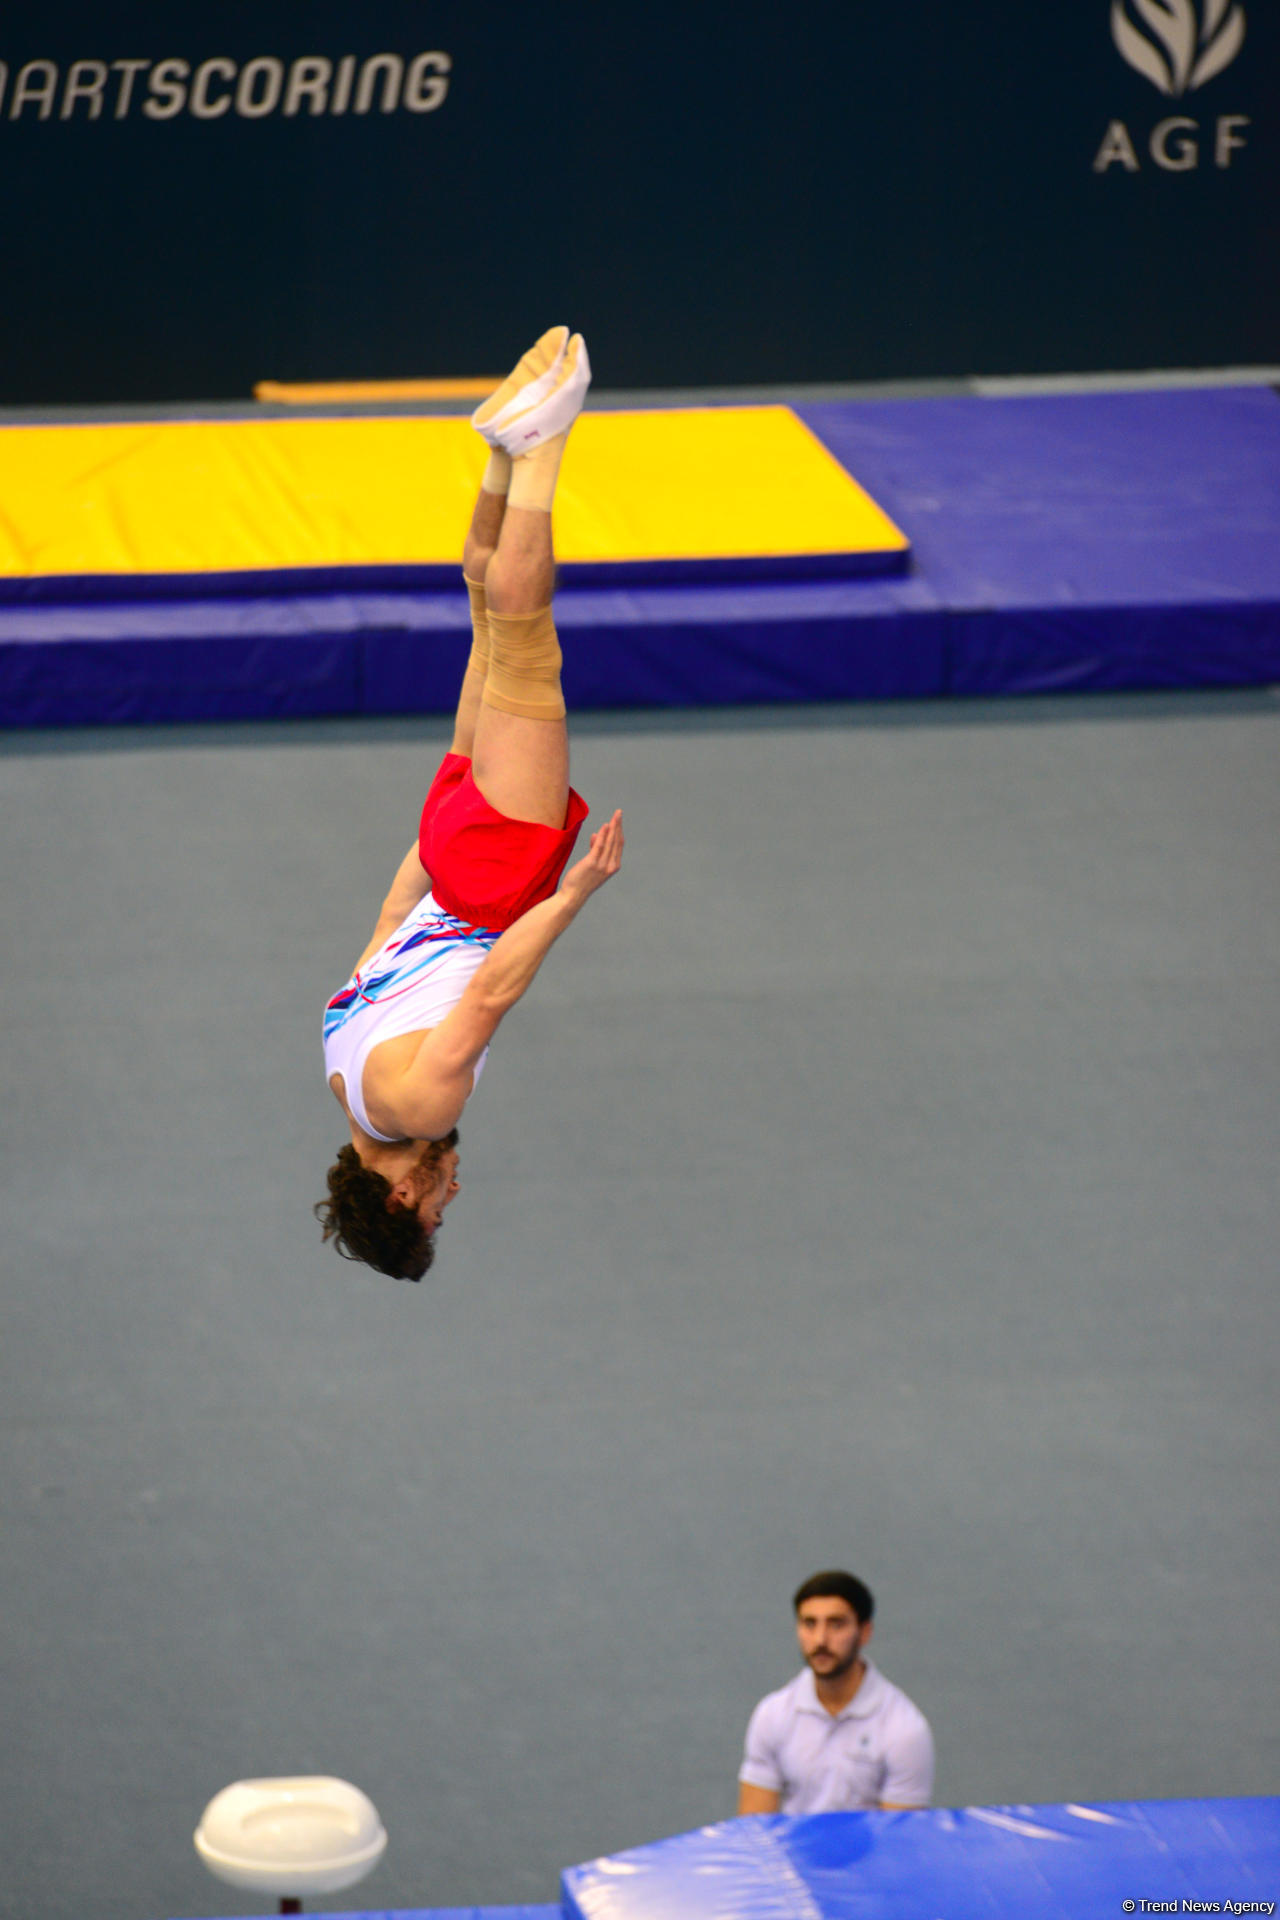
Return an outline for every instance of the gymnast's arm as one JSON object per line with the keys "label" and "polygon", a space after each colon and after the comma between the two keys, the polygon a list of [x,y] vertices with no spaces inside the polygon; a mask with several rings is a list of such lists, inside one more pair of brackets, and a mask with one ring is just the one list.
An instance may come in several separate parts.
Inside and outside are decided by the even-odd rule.
{"label": "gymnast's arm", "polygon": [[441,1138],[456,1123],[473,1085],[475,1065],[506,1012],[524,995],[553,944],[577,916],[588,898],[619,870],[624,844],[620,811],[592,836],[588,853],[567,874],[560,890],[525,913],[500,936],[448,1016],[426,1034],[395,1084],[381,1091],[380,1109],[389,1104],[407,1138]]}
{"label": "gymnast's arm", "polygon": [[431,886],[431,879],[422,868],[416,841],[401,862],[380,910],[373,934],[356,964],[357,970],[386,942],[416,905],[424,898]]}
{"label": "gymnast's arm", "polygon": [[501,1017],[525,994],[550,948],[581,910],[587,899],[619,871],[624,845],[621,811],[616,811],[609,822],[592,834],[588,853],[569,870],[559,891],[524,914],[500,937],[472,979],[460,1004],[436,1032],[441,1034],[472,1000],[478,1025],[492,1022],[481,1046],[485,1045]]}

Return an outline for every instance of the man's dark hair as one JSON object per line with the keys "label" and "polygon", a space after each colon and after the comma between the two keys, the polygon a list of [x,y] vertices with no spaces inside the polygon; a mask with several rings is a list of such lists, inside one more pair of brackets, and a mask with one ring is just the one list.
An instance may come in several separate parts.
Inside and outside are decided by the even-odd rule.
{"label": "man's dark hair", "polygon": [[847,1572],[840,1570],[829,1570],[812,1575],[796,1591],[793,1602],[794,1611],[798,1614],[804,1602],[821,1597],[838,1597],[848,1604],[860,1626],[870,1622],[874,1615],[874,1598],[865,1584]]}
{"label": "man's dark hair", "polygon": [[[332,1241],[343,1258],[364,1263],[389,1277],[416,1282],[429,1270],[434,1258],[434,1242],[413,1210],[391,1201],[392,1186],[385,1176],[363,1166],[353,1144],[344,1145],[327,1174],[328,1198],[312,1209],[322,1226],[324,1242]],[[419,1165],[429,1174],[459,1141],[456,1128],[448,1136],[430,1146]]]}

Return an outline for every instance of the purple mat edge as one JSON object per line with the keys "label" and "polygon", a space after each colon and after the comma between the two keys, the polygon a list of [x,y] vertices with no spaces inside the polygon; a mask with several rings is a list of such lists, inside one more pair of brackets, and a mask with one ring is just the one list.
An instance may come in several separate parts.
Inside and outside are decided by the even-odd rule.
{"label": "purple mat edge", "polygon": [[[456,590],[459,568],[456,563],[274,568],[219,573],[0,575],[0,606],[90,605],[242,598],[258,599],[332,593],[401,592],[413,594]],[[569,587],[681,585],[898,577],[910,570],[909,548],[876,552],[842,552],[614,562],[561,562],[557,570],[562,584]]]}

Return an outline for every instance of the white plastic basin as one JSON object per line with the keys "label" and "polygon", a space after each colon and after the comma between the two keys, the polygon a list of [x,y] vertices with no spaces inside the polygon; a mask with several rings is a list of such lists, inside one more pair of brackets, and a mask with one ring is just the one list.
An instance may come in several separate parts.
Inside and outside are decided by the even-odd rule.
{"label": "white plastic basin", "polygon": [[346,1888],[367,1874],[381,1858],[388,1840],[375,1807],[363,1792],[343,1780],[326,1776],[251,1779],[234,1783],[209,1801],[194,1836],[195,1848],[212,1874],[238,1887],[296,1897]]}

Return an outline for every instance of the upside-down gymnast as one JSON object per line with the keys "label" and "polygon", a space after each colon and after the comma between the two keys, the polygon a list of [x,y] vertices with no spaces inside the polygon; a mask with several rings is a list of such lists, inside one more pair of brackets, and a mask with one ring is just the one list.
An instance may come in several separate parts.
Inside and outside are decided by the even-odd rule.
{"label": "upside-down gymnast", "polygon": [[419,1280],[430,1265],[444,1209],[458,1193],[457,1124],[500,1020],[528,988],[548,951],[593,893],[618,871],[624,846],[620,811],[591,836],[588,854],[564,872],[588,807],[569,784],[568,738],[551,604],[554,582],[551,511],[561,454],[591,377],[584,341],[559,327],[546,332],[472,419],[491,450],[464,548],[463,571],[472,609],[473,643],[460,694],[452,743],[426,797],[418,838],[398,870],[354,975],[324,1010],[326,1078],[349,1124],[350,1137],[328,1174],[328,1198],[314,1210],[340,1253],[399,1279]]}

